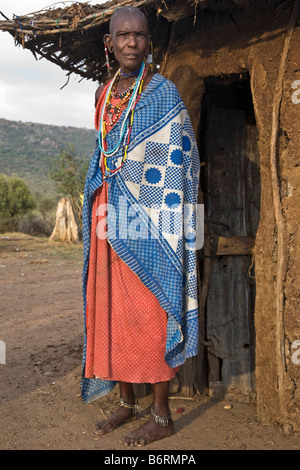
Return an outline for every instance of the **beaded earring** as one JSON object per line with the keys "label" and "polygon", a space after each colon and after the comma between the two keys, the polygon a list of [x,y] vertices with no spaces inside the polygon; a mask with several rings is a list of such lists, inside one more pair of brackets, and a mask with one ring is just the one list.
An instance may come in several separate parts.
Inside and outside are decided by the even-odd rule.
{"label": "beaded earring", "polygon": [[151,40],[150,47],[150,51],[147,57],[147,63],[150,67],[151,72],[153,69],[153,44]]}
{"label": "beaded earring", "polygon": [[112,67],[110,65],[108,51],[105,39],[104,41],[104,45],[105,57],[106,61],[105,63],[107,68],[108,76],[109,78],[111,75]]}
{"label": "beaded earring", "polygon": [[159,69],[160,67],[160,65],[156,65],[154,64],[153,55],[153,45],[152,40],[150,44],[150,49],[149,53],[147,57],[147,63],[151,71],[155,70],[154,69],[154,68]]}

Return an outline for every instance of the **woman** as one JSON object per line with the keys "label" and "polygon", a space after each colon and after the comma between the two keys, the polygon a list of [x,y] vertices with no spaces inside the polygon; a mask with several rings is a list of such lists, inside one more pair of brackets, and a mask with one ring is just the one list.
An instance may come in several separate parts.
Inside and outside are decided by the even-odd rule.
{"label": "woman", "polygon": [[[124,439],[126,446],[143,445],[170,436],[175,432],[168,404],[169,382],[185,359],[197,353],[197,300],[195,295],[186,297],[185,292],[188,287],[183,285],[186,278],[182,265],[196,278],[195,251],[184,257],[185,248],[182,248],[182,228],[175,224],[182,219],[184,199],[196,204],[199,173],[199,159],[188,115],[174,85],[149,69],[146,63],[151,41],[147,19],[141,11],[132,7],[123,7],[116,10],[110,21],[110,33],[104,38],[107,49],[113,53],[120,66],[118,74],[106,85],[97,89],[95,123],[99,133],[99,144],[92,159],[87,177],[84,202],[84,235],[85,257],[84,273],[85,327],[84,375],[82,382],[83,399],[86,403],[110,391],[118,382],[120,393],[120,407],[106,420],[96,424],[96,434],[101,435],[111,431],[121,424],[136,417],[137,409],[132,383],[151,383],[153,388],[153,403],[149,421]],[[120,211],[122,196],[135,215],[140,231],[133,231],[133,220],[130,227],[126,213]],[[192,177],[186,178],[187,170]],[[107,232],[102,229],[107,224]]]}

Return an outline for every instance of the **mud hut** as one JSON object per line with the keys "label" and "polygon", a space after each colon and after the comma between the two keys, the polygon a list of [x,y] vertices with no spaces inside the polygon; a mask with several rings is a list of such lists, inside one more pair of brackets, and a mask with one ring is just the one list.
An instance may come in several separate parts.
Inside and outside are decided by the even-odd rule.
{"label": "mud hut", "polygon": [[199,292],[201,325],[199,354],[183,367],[178,378],[180,391],[186,395],[205,392],[214,397],[257,403],[259,420],[264,423],[278,423],[287,432],[300,431],[299,388],[300,362],[300,302],[299,283],[300,234],[299,230],[300,186],[299,156],[300,152],[299,114],[300,108],[300,1],[264,0],[191,0],[185,1],[157,0],[111,1],[98,6],[75,3],[66,8],[49,9],[0,22],[0,29],[13,35],[17,44],[29,49],[37,57],[42,56],[66,70],[67,76],[73,73],[100,83],[107,80],[102,38],[107,31],[110,16],[117,7],[128,4],[140,7],[149,18],[154,40],[154,60],[160,67],[160,73],[175,82],[190,113],[198,142],[202,164],[200,199],[205,205],[205,243],[199,254]]}

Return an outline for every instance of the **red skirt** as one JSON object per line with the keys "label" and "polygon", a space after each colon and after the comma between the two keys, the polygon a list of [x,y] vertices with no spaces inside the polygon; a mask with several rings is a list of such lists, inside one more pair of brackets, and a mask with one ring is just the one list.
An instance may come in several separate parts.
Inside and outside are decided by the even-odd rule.
{"label": "red skirt", "polygon": [[87,343],[85,376],[90,379],[95,377],[109,380],[133,383],[155,383],[169,380],[174,377],[177,370],[169,367],[164,358],[167,330],[167,314],[154,295],[141,281],[138,277],[120,258],[114,251],[106,239],[99,238],[96,233],[97,226],[101,220],[101,226],[106,222],[102,220],[106,215],[100,216],[96,213],[99,205],[107,202],[107,182],[96,191],[93,205],[90,253],[87,287],[87,312],[86,317]]}

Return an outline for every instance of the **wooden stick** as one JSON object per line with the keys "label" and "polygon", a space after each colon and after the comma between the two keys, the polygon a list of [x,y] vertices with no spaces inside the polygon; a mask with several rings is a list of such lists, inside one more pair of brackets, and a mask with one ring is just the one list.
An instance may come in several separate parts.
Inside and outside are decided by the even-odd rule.
{"label": "wooden stick", "polygon": [[280,195],[280,187],[277,160],[277,149],[279,121],[280,110],[283,92],[283,84],[286,62],[294,29],[296,25],[300,4],[300,0],[295,0],[287,30],[277,76],[273,104],[271,133],[270,150],[270,156],[271,178],[274,214],[277,227],[277,241],[278,245],[277,260],[277,276],[276,299],[276,346],[278,385],[279,408],[284,419],[286,416],[286,408],[284,408],[284,393],[285,363],[286,365],[284,342],[285,338],[284,327],[284,281],[286,273],[287,261],[287,253],[285,241],[285,225],[282,205]]}
{"label": "wooden stick", "polygon": [[194,400],[194,398],[192,397],[176,396],[169,396],[170,401],[171,400],[173,399],[182,400]]}

